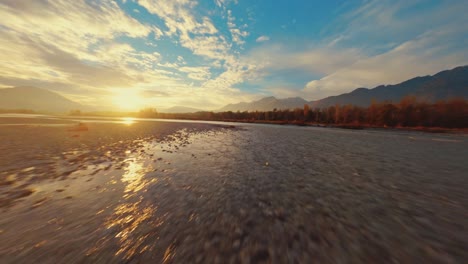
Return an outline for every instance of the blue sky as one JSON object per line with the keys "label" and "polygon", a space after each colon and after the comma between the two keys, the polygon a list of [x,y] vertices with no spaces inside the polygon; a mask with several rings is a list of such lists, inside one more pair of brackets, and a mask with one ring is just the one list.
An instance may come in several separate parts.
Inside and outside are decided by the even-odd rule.
{"label": "blue sky", "polygon": [[468,64],[467,6],[465,1],[445,0],[379,0],[318,1],[216,0],[62,0],[48,1],[4,0],[0,5],[0,87],[32,85],[50,89],[81,103],[117,110],[135,110],[149,106],[161,109],[177,105],[181,105],[209,110],[219,108],[228,103],[253,100],[272,95],[282,98],[300,96],[310,101],[351,91],[355,88],[397,83],[415,76],[433,74],[439,71]]}

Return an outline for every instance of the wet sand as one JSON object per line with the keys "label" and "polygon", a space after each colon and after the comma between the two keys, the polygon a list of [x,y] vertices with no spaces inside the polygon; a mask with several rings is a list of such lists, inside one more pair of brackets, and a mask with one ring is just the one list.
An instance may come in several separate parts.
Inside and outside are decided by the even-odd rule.
{"label": "wet sand", "polygon": [[[2,141],[0,145],[0,151],[2,155],[0,161],[0,186],[5,186],[1,192],[0,207],[4,207],[14,203],[16,199],[34,193],[33,189],[29,185],[51,179],[65,180],[73,173],[92,165],[100,165],[107,164],[104,169],[116,168],[120,169],[124,166],[123,161],[129,153],[134,153],[141,150],[144,142],[156,142],[177,141],[180,146],[184,146],[188,143],[186,139],[191,133],[201,133],[211,130],[218,130],[226,127],[201,124],[184,125],[179,123],[145,122],[121,121],[124,123],[79,123],[72,120],[60,119],[0,118],[0,137]],[[86,129],[80,129],[79,124],[83,124]]]}
{"label": "wet sand", "polygon": [[466,259],[468,202],[466,173],[468,166],[465,162],[468,152],[466,137],[458,135],[430,135],[418,133],[397,133],[259,125],[234,127],[205,124],[151,122],[137,122],[132,124],[90,123],[87,131],[69,131],[70,123],[53,126],[0,126],[1,150],[0,191],[0,263],[7,263],[342,263],[463,263]]}

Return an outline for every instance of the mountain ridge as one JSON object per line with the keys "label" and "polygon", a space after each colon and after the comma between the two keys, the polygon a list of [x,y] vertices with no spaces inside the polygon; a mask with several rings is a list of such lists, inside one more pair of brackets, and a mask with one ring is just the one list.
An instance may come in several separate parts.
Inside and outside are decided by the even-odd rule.
{"label": "mountain ridge", "polygon": [[[300,97],[292,97],[280,99],[273,96],[265,97],[256,101],[248,102],[242,102],[234,104],[228,104],[215,112],[232,111],[267,111],[285,109],[303,108],[306,104],[313,108],[322,108],[338,104],[342,105],[349,104],[364,107],[369,106],[373,100],[380,102],[385,101],[399,102],[404,96],[413,95],[418,99],[433,102],[437,100],[444,100],[456,97],[468,99],[468,65],[439,72],[433,75],[421,76],[409,79],[398,84],[388,85],[380,85],[370,89],[362,87],[354,89],[350,92],[324,98],[319,100],[311,101],[307,101]],[[20,86],[9,88],[0,88],[0,109],[26,109],[44,112],[59,112],[64,113],[73,110],[86,110],[88,107],[73,101],[55,92],[41,88],[29,86]],[[199,112],[204,110],[189,107],[179,106],[176,106],[162,110],[161,112],[172,113],[184,113]]]}
{"label": "mountain ridge", "polygon": [[311,107],[325,107],[337,104],[351,104],[366,107],[374,100],[379,101],[386,101],[399,102],[403,97],[411,95],[416,97],[417,99],[432,102],[439,100],[447,99],[457,97],[468,98],[468,66],[461,66],[452,69],[442,71],[433,75],[420,76],[409,79],[398,84],[390,85],[380,85],[371,89],[365,88],[358,88],[350,92],[339,95],[327,97],[322,99],[310,102]]}
{"label": "mountain ridge", "polygon": [[[373,88],[360,87],[355,89],[350,92],[332,96],[317,100],[307,101],[300,97],[293,97],[282,99],[278,99],[273,96],[266,97],[256,101],[248,102],[243,102],[235,104],[230,104],[223,107],[218,111],[270,111],[274,109],[285,109],[302,108],[306,103],[311,107],[317,107],[322,108],[338,104],[342,105],[346,104],[350,104],[363,107],[369,106],[373,100],[380,102],[385,101],[399,102],[405,96],[414,95],[417,99],[432,102],[439,100],[444,100],[456,97],[468,99],[468,65],[438,72],[433,75],[420,76],[409,79],[398,84],[388,85],[379,85]],[[265,102],[271,102],[266,105]]]}
{"label": "mountain ridge", "polygon": [[83,109],[84,106],[65,97],[55,92],[41,88],[29,86],[17,86],[19,87],[4,88],[0,89],[0,109],[26,109],[45,112],[67,112],[72,110]]}
{"label": "mountain ridge", "polygon": [[174,106],[172,107],[160,110],[161,113],[187,113],[202,112],[203,110],[195,108],[182,106]]}
{"label": "mountain ridge", "polygon": [[254,102],[243,102],[235,104],[231,104],[227,105],[217,111],[223,112],[224,111],[267,111],[275,109],[283,109],[294,108],[300,105],[308,104],[308,101],[300,97],[291,97],[282,99],[278,99],[274,96],[270,96],[261,99]]}

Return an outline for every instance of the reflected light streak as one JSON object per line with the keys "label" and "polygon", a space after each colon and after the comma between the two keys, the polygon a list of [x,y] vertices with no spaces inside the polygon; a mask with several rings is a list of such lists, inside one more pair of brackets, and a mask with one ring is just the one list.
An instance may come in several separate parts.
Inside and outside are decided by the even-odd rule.
{"label": "reflected light streak", "polygon": [[128,259],[137,253],[141,253],[147,249],[147,247],[141,248],[149,234],[139,234],[135,232],[141,225],[144,221],[150,219],[156,209],[149,207],[141,207],[141,200],[135,203],[128,203],[120,205],[115,209],[114,217],[107,222],[107,228],[117,227],[121,230],[114,236],[119,240],[119,248],[115,255],[119,255],[123,254],[124,258]]}
{"label": "reflected light streak", "polygon": [[[156,180],[145,180],[144,177],[148,171],[143,162],[136,159],[129,159],[125,161],[129,163],[126,168],[121,180],[125,185],[123,198],[128,201],[116,207],[112,216],[107,221],[105,225],[108,229],[113,228],[117,228],[118,232],[114,235],[118,240],[119,248],[114,255],[122,255],[124,259],[129,259],[135,255],[150,249],[146,241],[149,235],[147,232],[142,232],[156,211],[156,207],[152,206],[143,205],[143,199],[141,196],[136,202],[131,202],[131,197],[135,194],[144,189],[151,183]],[[163,221],[159,220],[156,224],[152,222],[152,227],[161,225]]]}
{"label": "reflected light streak", "polygon": [[130,162],[128,166],[126,167],[125,172],[122,176],[122,182],[126,184],[124,198],[126,198],[128,193],[131,192],[136,192],[142,190],[147,184],[147,182],[143,180],[144,174],[145,176],[145,171],[143,167],[143,164],[131,159],[125,161]]}

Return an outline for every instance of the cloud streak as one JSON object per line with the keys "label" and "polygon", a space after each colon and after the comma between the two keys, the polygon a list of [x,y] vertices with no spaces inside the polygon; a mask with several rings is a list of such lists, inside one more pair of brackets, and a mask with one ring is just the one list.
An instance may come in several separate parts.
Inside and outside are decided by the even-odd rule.
{"label": "cloud streak", "polygon": [[263,36],[258,37],[256,40],[256,42],[263,42],[268,41],[271,39],[267,36],[261,35]]}

